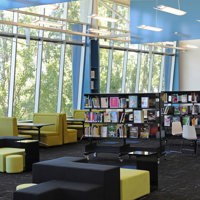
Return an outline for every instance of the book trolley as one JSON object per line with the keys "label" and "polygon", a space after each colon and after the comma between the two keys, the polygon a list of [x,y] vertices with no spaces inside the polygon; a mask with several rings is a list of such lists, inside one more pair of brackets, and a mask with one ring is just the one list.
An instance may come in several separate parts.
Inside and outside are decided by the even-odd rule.
{"label": "book trolley", "polygon": [[[160,144],[161,146],[160,127],[160,93],[121,93],[105,94],[93,93],[91,94],[84,94],[84,105],[86,110],[89,110],[85,112],[85,123],[89,124],[85,128],[85,137],[89,139],[89,143],[85,147],[85,152],[84,154],[88,160],[91,153],[96,157],[96,153],[117,153],[120,161],[123,161],[122,156],[132,151],[129,141],[136,140],[148,140],[154,138],[160,140]],[[120,145],[112,145],[116,143]]]}

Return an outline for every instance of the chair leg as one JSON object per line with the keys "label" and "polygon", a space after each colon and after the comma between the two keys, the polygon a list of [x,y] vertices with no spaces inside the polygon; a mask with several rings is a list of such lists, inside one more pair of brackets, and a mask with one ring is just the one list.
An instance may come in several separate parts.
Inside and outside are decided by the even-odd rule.
{"label": "chair leg", "polygon": [[196,156],[197,154],[198,144],[196,139],[194,142],[194,152]]}

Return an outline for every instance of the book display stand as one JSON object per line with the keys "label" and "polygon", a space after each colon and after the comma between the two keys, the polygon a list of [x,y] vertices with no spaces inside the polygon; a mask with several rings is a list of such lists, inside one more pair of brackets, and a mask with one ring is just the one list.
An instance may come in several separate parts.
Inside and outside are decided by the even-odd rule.
{"label": "book display stand", "polygon": [[162,129],[164,130],[166,138],[170,136],[171,134],[171,126],[172,122],[179,121],[180,121],[182,125],[193,125],[195,126],[200,125],[200,91],[170,91],[165,92],[161,92],[161,111]]}
{"label": "book display stand", "polygon": [[[160,93],[126,93],[105,94],[93,93],[91,94],[85,94],[84,97],[85,97],[84,101],[85,109],[89,109],[85,113],[85,123],[89,124],[89,126],[85,127],[85,137],[89,138],[90,142],[85,147],[85,151],[84,155],[87,156],[93,153],[95,157],[97,152],[106,153],[117,153],[120,160],[122,160],[121,156],[129,153],[131,150],[128,140],[134,139],[141,140],[147,140],[153,138],[160,138]],[[112,145],[117,140],[120,145]],[[106,144],[102,145],[107,140]]]}

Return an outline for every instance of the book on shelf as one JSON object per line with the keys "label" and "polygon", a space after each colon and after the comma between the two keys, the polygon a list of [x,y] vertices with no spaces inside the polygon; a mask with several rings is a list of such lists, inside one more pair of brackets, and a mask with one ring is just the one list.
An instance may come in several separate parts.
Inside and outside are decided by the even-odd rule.
{"label": "book on shelf", "polygon": [[125,137],[125,131],[124,126],[120,124],[121,125],[117,125],[116,129],[117,127],[117,133],[118,137],[122,138]]}
{"label": "book on shelf", "polygon": [[181,115],[189,114],[188,113],[188,106],[187,105],[184,105],[180,106],[180,111]]}
{"label": "book on shelf", "polygon": [[92,107],[91,98],[87,96],[84,98],[84,107],[87,108],[91,108]]}
{"label": "book on shelf", "polygon": [[84,118],[85,122],[89,122],[90,116],[90,112],[88,111],[87,110],[84,114]]}
{"label": "book on shelf", "polygon": [[142,110],[134,110],[133,113],[134,119],[134,123],[144,123],[144,111]]}
{"label": "book on shelf", "polygon": [[172,117],[171,115],[164,115],[164,126],[170,126],[171,125],[171,121]]}
{"label": "book on shelf", "polygon": [[92,136],[95,137],[100,137],[99,130],[99,126],[95,125],[92,125]]}
{"label": "book on shelf", "polygon": [[167,93],[163,93],[161,97],[163,102],[166,103],[167,103],[168,99],[168,97]]}
{"label": "book on shelf", "polygon": [[186,103],[187,103],[188,99],[187,94],[182,94],[181,97],[181,102]]}
{"label": "book on shelf", "polygon": [[108,97],[101,97],[100,100],[101,104],[101,108],[108,108]]}
{"label": "book on shelf", "polygon": [[149,127],[142,127],[140,130],[140,138],[143,138],[148,139],[149,137],[149,131],[150,133]]}
{"label": "book on shelf", "polygon": [[172,103],[178,103],[180,99],[178,94],[172,94]]}
{"label": "book on shelf", "polygon": [[141,97],[141,108],[148,108],[149,106],[149,97]]}
{"label": "book on shelf", "polygon": [[138,127],[136,126],[130,126],[129,129],[129,138],[138,138],[139,132],[138,131]]}
{"label": "book on shelf", "polygon": [[110,121],[116,123],[118,122],[119,115],[118,111],[111,111],[110,114]]}
{"label": "book on shelf", "polygon": [[124,123],[125,121],[125,113],[123,112],[119,112],[119,121],[120,123]]}
{"label": "book on shelf", "polygon": [[89,126],[90,127],[85,127],[84,132],[86,137],[90,137],[91,135],[91,127]]}
{"label": "book on shelf", "polygon": [[180,116],[172,116],[172,121],[174,122],[181,121]]}
{"label": "book on shelf", "polygon": [[110,108],[119,108],[119,97],[110,97]]}
{"label": "book on shelf", "polygon": [[148,113],[148,109],[143,109],[144,115],[144,119],[147,119],[148,118],[148,114],[146,113]]}
{"label": "book on shelf", "polygon": [[191,125],[196,126],[194,125],[198,125],[198,118],[196,117],[192,117],[191,121]]}
{"label": "book on shelf", "polygon": [[93,108],[100,108],[100,104],[99,97],[93,97],[92,100],[92,104]]}
{"label": "book on shelf", "polygon": [[170,95],[168,95],[168,102],[172,102],[172,96]]}
{"label": "book on shelf", "polygon": [[183,116],[182,119],[182,125],[190,125],[190,116]]}
{"label": "book on shelf", "polygon": [[127,108],[127,103],[126,98],[120,98],[120,108]]}
{"label": "book on shelf", "polygon": [[192,106],[191,110],[193,115],[197,115],[199,112],[199,105],[192,105]]}
{"label": "book on shelf", "polygon": [[105,111],[103,114],[104,123],[105,122],[111,122],[111,118],[110,113],[109,111]]}
{"label": "book on shelf", "polygon": [[107,130],[108,132],[107,126],[102,126],[100,127],[101,131],[101,137],[107,137]]}
{"label": "book on shelf", "polygon": [[174,114],[174,107],[172,106],[165,106],[164,110],[164,114],[169,114],[167,115],[171,114]]}
{"label": "book on shelf", "polygon": [[95,71],[93,70],[89,73],[91,73],[91,78],[95,78]]}
{"label": "book on shelf", "polygon": [[134,95],[130,95],[132,96],[129,96],[129,108],[137,108],[138,106],[138,96]]}
{"label": "book on shelf", "polygon": [[117,128],[116,124],[110,124],[112,125],[108,125],[108,137],[117,137],[117,130],[116,126]]}
{"label": "book on shelf", "polygon": [[157,111],[155,110],[147,110],[147,117],[148,121],[156,121],[157,115]]}
{"label": "book on shelf", "polygon": [[153,98],[149,98],[148,102],[149,100],[148,105],[149,108],[155,107],[156,103],[156,100]]}
{"label": "book on shelf", "polygon": [[94,89],[94,81],[92,81],[94,80],[90,81],[90,88],[93,89]]}
{"label": "book on shelf", "polygon": [[181,114],[180,111],[180,106],[176,105],[175,107],[174,105],[174,115],[180,115]]}

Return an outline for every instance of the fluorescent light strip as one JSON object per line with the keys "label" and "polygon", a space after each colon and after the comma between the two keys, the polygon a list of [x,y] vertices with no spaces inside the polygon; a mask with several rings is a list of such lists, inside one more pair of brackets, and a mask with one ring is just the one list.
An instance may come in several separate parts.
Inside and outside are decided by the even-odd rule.
{"label": "fluorescent light strip", "polygon": [[167,6],[162,5],[158,5],[158,6],[154,8],[154,9],[165,12],[176,15],[181,16],[186,14],[186,12],[182,10]]}
{"label": "fluorescent light strip", "polygon": [[36,20],[32,22],[38,25],[42,26],[42,25],[50,27],[58,27],[59,28],[63,26],[63,24],[49,21],[41,20]]}
{"label": "fluorescent light strip", "polygon": [[106,35],[110,34],[110,32],[106,30],[101,30],[97,29],[92,28],[88,29],[89,31],[90,32],[100,34],[106,34]]}
{"label": "fluorescent light strip", "polygon": [[99,20],[110,22],[117,22],[117,19],[112,18],[108,17],[105,17],[99,16],[95,14],[92,15],[87,17],[93,18]]}
{"label": "fluorescent light strip", "polygon": [[163,30],[162,28],[150,26],[145,25],[141,25],[136,28],[138,28],[147,30],[152,31],[159,32]]}

